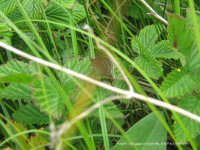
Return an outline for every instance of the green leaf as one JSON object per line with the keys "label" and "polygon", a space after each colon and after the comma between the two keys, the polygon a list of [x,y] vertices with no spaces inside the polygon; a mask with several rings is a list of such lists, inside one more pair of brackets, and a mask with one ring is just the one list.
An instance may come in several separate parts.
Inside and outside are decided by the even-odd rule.
{"label": "green leaf", "polygon": [[[117,65],[114,65],[114,69],[113,69],[115,77],[114,75],[114,79],[121,80],[123,80],[123,76],[121,74],[119,70],[116,66]],[[121,66],[126,66],[126,67],[130,68],[133,66],[129,64],[128,66],[127,66],[127,62],[124,60],[120,58],[116,58],[118,59],[118,63],[119,61]]]}
{"label": "green leaf", "polygon": [[[104,103],[103,108],[114,118],[122,118],[124,116],[113,102],[109,102],[105,104]],[[99,110],[97,109],[95,110],[91,113],[91,114],[95,116],[99,116]]]}
{"label": "green leaf", "polygon": [[[66,62],[71,60],[73,55],[74,55],[74,52],[72,43],[72,39],[68,37],[68,39],[66,36],[65,40],[62,40],[60,37],[60,35],[56,35],[55,38],[58,49],[58,53],[61,59],[62,59],[62,63],[65,64]],[[68,34],[72,33],[71,32],[70,28],[69,30],[68,28],[65,33]],[[82,49],[79,45],[78,47],[78,51],[81,53],[82,53]],[[90,55],[89,52],[90,51],[86,51],[88,54],[85,54],[85,56],[89,56]],[[52,56],[55,58],[56,58],[56,55]],[[81,25],[79,24],[78,24],[79,26]]]}
{"label": "green leaf", "polygon": [[182,54],[187,55],[189,53],[188,49],[189,51],[192,47],[194,43],[194,33],[191,28],[190,29],[189,23],[187,23],[183,17],[172,14],[168,14],[167,17],[168,17],[169,25],[167,30],[169,35],[167,36],[170,42],[170,44],[172,47],[177,48],[179,52],[184,53]]}
{"label": "green leaf", "polygon": [[[89,123],[90,123],[92,134],[102,134],[101,125],[100,126],[98,118],[92,118]],[[102,140],[102,137],[93,137],[96,148],[97,147],[101,146],[102,142],[103,138]]]}
{"label": "green leaf", "polygon": [[[163,72],[162,64],[154,58],[157,58],[155,57],[167,58],[171,58],[177,55],[168,47],[168,43],[164,41],[160,42],[159,43],[155,45],[155,43],[160,33],[160,32],[156,30],[156,26],[154,25],[150,26],[148,26],[141,30],[141,31],[138,37],[136,37],[136,38],[146,50],[149,55],[148,57],[145,52],[141,49],[135,39],[132,39],[131,43],[134,50],[135,51],[139,54],[140,54],[136,59],[135,57],[135,62],[146,72],[148,76],[152,78],[157,79],[160,77],[162,70]],[[153,60],[153,64],[152,62]]]}
{"label": "green leaf", "polygon": [[21,21],[19,20],[24,20],[24,18],[22,14],[18,8],[16,9],[11,13],[7,15],[8,18],[14,22]]}
{"label": "green leaf", "polygon": [[176,53],[179,57],[179,59],[183,67],[186,65],[186,57],[181,53],[177,51],[177,49],[174,48],[174,50],[176,50]]}
{"label": "green leaf", "polygon": [[[65,47],[64,48],[65,42],[66,41],[61,40],[61,36],[60,35],[56,35],[55,38],[56,44],[59,49],[63,51],[62,52],[64,51]],[[70,44],[71,44],[71,43],[70,42]]]}
{"label": "green leaf", "polygon": [[196,138],[196,141],[197,147],[200,147],[200,136],[199,134]]}
{"label": "green leaf", "polygon": [[23,73],[18,73],[20,74],[8,75],[1,78],[0,79],[3,83],[19,83],[30,84],[30,81],[31,83],[36,76],[35,75],[31,76]]}
{"label": "green leaf", "polygon": [[13,35],[11,31],[13,30],[7,26],[6,23],[1,23],[0,21],[0,41],[5,43],[9,45],[11,45],[11,39]]}
{"label": "green leaf", "polygon": [[163,82],[160,88],[163,93],[166,97],[173,97],[182,95],[186,93],[187,92],[191,92],[193,88],[194,88],[200,85],[200,78],[195,76],[195,75],[189,72],[184,68],[180,68],[182,69],[177,69],[172,72],[169,74],[168,75]]}
{"label": "green leaf", "polygon": [[[118,133],[119,131],[118,127],[114,126],[116,125],[111,121],[112,120],[106,119],[106,123],[107,131],[110,131],[112,133]],[[115,118],[115,120],[118,125],[119,126],[123,128],[122,126],[124,125],[124,120],[125,122],[124,117],[120,118]]]}
{"label": "green leaf", "polygon": [[12,60],[7,63],[1,66],[0,67],[0,78],[3,77],[10,75],[23,73],[28,75],[30,76],[34,76],[32,75],[38,74],[36,66],[36,63],[30,63],[30,65],[26,63],[18,61],[14,61]]}
{"label": "green leaf", "polygon": [[[156,40],[158,37],[160,33],[158,33],[155,26],[153,25],[149,26],[147,26],[143,29],[140,32],[139,36],[136,37],[136,38],[144,48],[145,49],[148,51],[150,51],[150,48],[155,44]],[[142,49],[141,50],[138,44],[135,40],[136,39],[132,39],[131,43],[132,45],[133,50],[137,52],[139,54],[143,54]]]}
{"label": "green leaf", "polygon": [[[67,68],[74,71],[85,75],[89,75],[91,71],[90,72],[91,63],[88,57],[84,58],[85,59],[79,60],[81,59],[77,57],[72,59],[71,60],[66,62],[63,67]],[[69,77],[69,75],[63,72],[60,72],[58,76],[60,77],[61,83],[62,84],[67,82],[71,80]]]}
{"label": "green leaf", "polygon": [[[105,104],[104,103],[103,107],[113,118],[118,119],[124,117],[123,113],[120,111],[120,107],[119,109],[113,102],[109,102]],[[103,101],[104,99],[109,97],[115,94],[113,91],[108,90],[104,88],[101,88],[101,97]],[[94,110],[91,114],[95,116],[99,117],[99,110],[97,109],[95,110]],[[93,96],[93,97],[97,97],[97,92],[96,90]],[[107,84],[109,84],[108,82]]]}
{"label": "green leaf", "polygon": [[[33,95],[32,93],[33,99],[37,100],[36,101],[36,104],[40,106],[40,110],[44,111],[48,113],[51,113],[54,118],[60,118],[61,114],[62,116],[62,111],[64,108],[65,103],[58,91],[57,89],[49,78],[45,76],[42,77],[45,78],[41,81],[40,79],[36,79],[36,80],[32,82],[31,86],[33,90]],[[71,96],[72,92],[76,89],[75,84],[72,82],[67,82],[61,86],[66,93],[68,97]]]}
{"label": "green leaf", "polygon": [[191,68],[190,73],[195,75],[196,76],[200,76],[200,68],[195,68],[193,69],[192,70]]}
{"label": "green leaf", "polygon": [[[145,71],[148,75],[149,76],[152,78],[157,79],[160,77],[160,74],[157,69],[151,61],[146,55],[138,55],[140,56],[136,57],[134,61]],[[163,71],[162,65],[159,61],[154,58],[152,58],[161,72]]]}
{"label": "green leaf", "polygon": [[[200,58],[197,46],[197,42],[195,41],[192,48],[191,50],[190,48],[191,54],[186,56],[189,61],[188,60],[187,66],[193,73],[194,69],[195,71],[200,69]],[[193,29],[193,24],[190,10],[188,8],[187,10],[187,20],[189,23],[191,28]],[[198,26],[200,30],[200,17],[196,15],[197,20],[198,22]],[[199,74],[198,75],[199,77]]]}
{"label": "green leaf", "polygon": [[[189,8],[188,7],[186,11],[187,15],[187,18],[186,18],[192,28],[193,28],[193,23],[191,13]],[[195,14],[197,20],[198,26],[199,30],[200,28],[200,17],[199,16]]]}
{"label": "green leaf", "polygon": [[16,111],[12,114],[12,117],[18,122],[27,123],[34,124],[38,124],[38,125],[42,124],[46,123],[45,124],[49,123],[49,119],[48,115],[43,112],[40,112],[39,108],[38,108],[31,104],[28,104],[28,105],[20,107],[20,109]]}
{"label": "green leaf", "polygon": [[0,0],[0,11],[1,11],[6,15],[10,13],[15,9],[17,4],[16,1],[17,0],[5,0],[7,1],[3,0]]}
{"label": "green leaf", "polygon": [[[135,1],[127,1],[125,5],[123,5],[127,7],[125,8],[123,13],[126,13],[126,15],[135,19],[140,19],[140,15],[141,15],[139,10],[141,9],[145,11],[146,13],[147,10],[145,6],[141,3],[137,3],[137,6]],[[143,16],[145,18],[148,16]]]}
{"label": "green leaf", "polygon": [[166,41],[164,40],[160,42],[151,47],[150,53],[149,54],[154,57],[157,58],[164,58],[169,59],[171,58],[178,59],[178,55],[172,50],[173,49],[169,47],[169,42],[168,40]]}
{"label": "green leaf", "polygon": [[[196,95],[192,93],[192,94],[187,93],[187,94],[184,95],[180,102],[178,106],[179,107],[192,113],[198,115],[196,116],[200,116],[200,100],[199,96]],[[195,138],[200,132],[200,127],[198,122],[194,121],[194,120],[187,117],[179,114],[179,116],[182,122],[186,128],[192,138]],[[175,120],[174,125],[174,132],[177,139],[177,142],[184,143],[188,142],[186,135],[179,124]],[[175,119],[174,116],[173,115],[173,119]]]}
{"label": "green leaf", "polygon": [[71,9],[73,9],[73,6],[75,2],[75,0],[51,0],[51,2],[54,2],[59,4],[66,8]]}
{"label": "green leaf", "polygon": [[[41,8],[39,4],[39,1],[37,0],[24,0],[22,3],[22,5],[24,8],[27,14],[30,18],[31,19],[40,19],[42,16],[42,12]],[[43,3],[45,3],[45,0],[42,0]]]}
{"label": "green leaf", "polygon": [[[127,83],[123,80],[115,80],[114,83],[114,87],[116,87],[124,90],[128,90],[129,89]],[[128,99],[120,99],[120,102],[124,103],[128,103],[131,101]],[[116,93],[116,95],[122,95],[117,93]]]}
{"label": "green leaf", "polygon": [[200,58],[198,50],[196,43],[195,41],[194,45],[191,50],[188,51],[191,51],[190,54],[186,55],[185,58],[187,62],[187,65],[186,63],[185,68],[188,68],[188,70],[200,69]]}
{"label": "green leaf", "polygon": [[[186,62],[186,66],[182,65],[187,69],[190,69],[190,67],[194,67],[194,66],[190,64],[195,64],[195,63],[200,61],[200,58],[197,52],[195,40],[194,35],[194,31],[193,31],[191,26],[190,25],[183,17],[171,14],[166,15],[168,16],[169,25],[167,30],[169,35],[167,37],[170,42],[170,46],[177,49],[178,51],[178,52],[182,53],[185,57]],[[194,56],[196,56],[195,60],[194,57]]]}
{"label": "green leaf", "polygon": [[[29,30],[27,26],[26,22],[21,22],[21,20],[25,20],[22,14],[19,9],[20,8],[16,8],[13,12],[9,13],[7,16],[14,24],[15,22],[15,24],[19,29],[24,30]],[[14,38],[16,39],[12,42],[16,42],[17,40],[19,46],[19,40],[17,39],[20,39],[22,41],[21,37],[17,37],[19,38]],[[16,37],[16,36],[14,33],[15,37]]]}
{"label": "green leaf", "polygon": [[[68,24],[69,26],[70,22],[70,18],[71,20],[72,18],[70,15],[69,10],[66,9],[60,6],[50,3],[49,4],[45,11],[47,18],[47,20],[55,22],[64,24]],[[76,23],[77,23],[81,20],[85,18],[86,14],[83,6],[79,4],[75,4],[72,10],[73,12],[73,18]],[[50,26],[52,30],[57,29],[65,29],[66,27],[61,26],[53,24],[50,24]],[[45,27],[46,25],[47,24],[41,23],[41,25]]]}
{"label": "green leaf", "polygon": [[[162,150],[166,150],[166,147],[165,140],[167,140],[167,132],[163,125],[162,124],[158,119],[154,113],[149,114],[149,115],[142,119],[138,122],[126,132],[126,136],[124,135],[111,150],[117,150],[134,149],[134,148],[131,144],[135,146],[140,150],[144,150],[145,149],[149,150],[150,149],[154,150],[157,149]],[[127,135],[131,140],[133,142],[128,141],[126,137]],[[161,111],[160,113],[164,118],[164,115]],[[148,144],[153,143],[155,144],[150,145]],[[137,144],[141,144],[142,145],[137,145]]]}
{"label": "green leaf", "polygon": [[0,92],[0,97],[3,98],[14,100],[17,100],[24,99],[25,102],[30,102],[31,100],[32,102],[31,97],[32,92],[29,85],[25,84],[15,83],[13,83],[11,84],[4,89],[4,90]]}

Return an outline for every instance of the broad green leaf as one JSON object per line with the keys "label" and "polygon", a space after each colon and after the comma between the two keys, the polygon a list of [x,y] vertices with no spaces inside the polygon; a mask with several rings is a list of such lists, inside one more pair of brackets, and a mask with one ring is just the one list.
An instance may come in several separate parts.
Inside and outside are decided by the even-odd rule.
{"label": "broad green leaf", "polygon": [[73,9],[73,5],[74,7],[75,0],[51,0],[51,2],[54,2],[59,4],[66,8],[71,9]]}
{"label": "broad green leaf", "polygon": [[[110,120],[106,118],[106,127],[109,132],[114,133],[118,133],[119,129],[120,128],[116,127],[114,123]],[[125,122],[124,117],[124,116],[120,118],[115,118],[115,120],[118,126],[121,126],[119,127],[124,128],[122,127],[124,124],[124,120]]]}
{"label": "broad green leaf", "polygon": [[[68,61],[69,61],[73,55],[74,52],[72,47],[70,48],[68,49],[70,50],[65,50],[61,52],[59,52],[60,59],[61,57],[62,59],[63,64],[64,64]],[[55,55],[54,57],[56,57]]]}
{"label": "broad green leaf", "polygon": [[10,13],[15,9],[17,4],[16,1],[17,0],[5,0],[7,1],[3,0],[0,0],[0,11],[1,11],[6,15]]}
{"label": "broad green leaf", "polygon": [[[88,57],[87,58],[83,58],[82,61],[80,58],[76,57],[77,58],[74,58],[66,62],[63,67],[67,68],[74,71],[85,75],[89,75],[91,71],[90,72],[91,63]],[[59,76],[61,80],[61,84],[68,82],[68,81],[72,79],[69,78],[69,75],[63,72],[61,72],[60,71]]]}
{"label": "broad green leaf", "polygon": [[[120,111],[118,107],[117,109],[117,107],[113,102],[109,102],[105,104],[104,103],[103,108],[114,118],[121,118],[124,116]],[[92,115],[97,116],[99,116],[99,110],[97,109],[93,111],[92,114]]]}
{"label": "broad green leaf", "polygon": [[26,103],[27,102],[33,101],[31,99],[31,97],[32,92],[29,85],[25,84],[16,83],[12,83],[3,90],[0,93],[0,97],[3,98],[14,100],[19,100],[23,99]]}
{"label": "broad green leaf", "polygon": [[[123,80],[123,78],[119,70],[116,66],[115,64],[114,67],[114,76],[115,74],[114,79],[119,80]],[[116,58],[118,59],[118,63],[119,61],[121,66],[125,66],[128,68],[132,68],[132,65],[128,64],[130,65],[127,66],[127,62],[124,60],[120,58]],[[114,80],[114,82],[115,82],[115,81]]]}
{"label": "broad green leaf", "polygon": [[152,57],[157,58],[164,58],[169,59],[171,58],[178,59],[178,55],[172,50],[173,49],[169,47],[169,43],[168,39],[167,41],[164,41],[164,40],[160,42],[151,47],[151,49],[149,53]]}
{"label": "broad green leaf", "polygon": [[[137,64],[138,65],[144,70],[142,71],[145,71],[148,75],[149,76],[152,78],[157,79],[160,77],[160,74],[157,69],[151,61],[146,55],[139,55],[139,56],[134,59],[136,60],[134,60]],[[162,65],[159,61],[154,58],[152,58],[161,72],[163,71]]]}
{"label": "broad green leaf", "polygon": [[[141,49],[135,39],[132,39],[131,43],[132,45],[133,50],[140,54],[136,59],[135,57],[135,62],[146,72],[148,76],[152,78],[157,79],[160,77],[160,72],[162,72],[163,71],[162,64],[154,58],[177,58],[176,54],[172,51],[168,45],[168,42],[166,41],[162,41],[156,44],[155,43],[160,33],[160,32],[156,30],[156,26],[154,25],[150,26],[148,26],[141,30],[141,31],[138,37],[136,37],[136,38],[144,48],[147,52],[149,55],[148,57],[145,52]],[[158,70],[159,68],[159,72]]]}
{"label": "broad green leaf", "polygon": [[[68,24],[69,26],[70,22],[70,18],[71,20],[72,18],[70,15],[69,10],[66,9],[60,6],[59,6],[51,3],[50,2],[48,6],[45,10],[46,16],[47,16],[47,20],[52,21],[57,23]],[[74,19],[76,23],[85,18],[86,14],[83,6],[79,4],[75,4],[72,10],[73,12],[73,19]],[[57,29],[65,29],[66,27],[61,26],[54,24],[50,24],[50,26],[52,30]],[[44,23],[40,23],[45,27],[46,25]]]}
{"label": "broad green leaf", "polygon": [[[32,98],[36,100],[36,104],[39,105],[40,109],[41,110],[51,114],[55,118],[60,118],[61,114],[62,116],[62,111],[64,108],[65,103],[61,96],[57,90],[57,89],[49,78],[45,76],[43,76],[43,80],[41,79],[36,79],[36,80],[32,82],[31,87],[33,90]],[[76,88],[74,83],[72,82],[67,82],[61,86],[66,93],[68,97],[70,97],[72,93]],[[66,100],[68,100],[67,98]]]}
{"label": "broad green leaf", "polygon": [[[64,51],[65,47],[64,48],[65,42],[66,41],[61,40],[61,36],[60,35],[56,35],[55,38],[56,44],[59,49],[63,51]],[[68,44],[67,42],[66,44]],[[70,44],[71,44],[71,43],[70,42]]]}
{"label": "broad green leaf", "polygon": [[[19,9],[20,8],[16,8],[13,12],[10,13],[6,16],[14,23],[15,23],[16,26],[21,30],[29,30],[28,26],[27,26],[26,22],[23,21],[22,23],[21,20],[25,20],[22,14]],[[24,41],[20,38],[22,37],[17,37],[19,38],[14,38],[16,39],[12,42],[18,42],[18,46],[20,44],[18,39],[21,39],[19,40]],[[16,36],[16,34],[13,35]]]}
{"label": "broad green leaf", "polygon": [[[199,56],[197,52],[195,40],[194,35],[194,31],[193,31],[191,26],[190,25],[183,17],[171,14],[166,15],[168,16],[169,25],[167,31],[168,29],[168,35],[167,37],[170,42],[170,46],[177,49],[177,50],[185,56],[186,62],[186,66],[183,66],[187,69],[190,69],[190,67],[194,67],[193,64],[200,61],[200,60]],[[194,56],[196,56],[195,58],[194,60]]]}
{"label": "broad green leaf", "polygon": [[40,124],[49,123],[49,119],[48,115],[43,112],[40,112],[39,108],[38,108],[35,106],[31,104],[28,104],[28,105],[20,107],[20,109],[16,111],[12,114],[12,117],[18,122],[27,123],[34,124],[38,124],[38,125]]}
{"label": "broad green leaf", "polygon": [[196,76],[200,76],[200,68],[194,68],[196,69],[192,69],[191,68],[190,73],[195,75]]}
{"label": "broad green leaf", "polygon": [[0,85],[0,92],[4,90],[4,86],[1,82]]}
{"label": "broad green leaf", "polygon": [[[155,26],[153,25],[149,26],[147,26],[143,29],[140,31],[139,36],[136,37],[136,38],[144,48],[145,49],[148,51],[150,51],[150,49],[155,43],[160,33],[158,33]],[[142,50],[139,46],[137,42],[136,42],[133,38],[131,42],[133,50],[137,52],[139,54],[143,54]]]}
{"label": "broad green leaf", "polygon": [[[188,22],[185,21],[185,27],[186,29],[182,31],[179,29],[179,27],[177,27],[173,30],[180,30],[179,32],[181,33],[180,35],[182,36],[182,34],[187,38],[185,39],[189,41],[180,41],[181,43],[180,42],[181,47],[182,45],[186,44],[187,46],[188,42],[189,42],[193,43],[192,47],[187,48],[187,47],[184,49],[181,48],[181,50],[178,49],[180,52],[184,54],[186,63],[182,63],[182,61],[181,62],[184,67],[189,69],[190,70],[196,70],[200,69],[200,58],[199,53],[197,48],[197,44],[196,41],[193,40],[195,39],[194,36],[193,26],[190,10],[189,12],[189,8],[187,11],[187,20]],[[200,23],[200,17],[196,16],[198,19],[196,20]],[[189,31],[190,36],[189,38],[188,33],[185,33],[188,29]],[[178,19],[176,16],[175,18],[171,19],[171,21]],[[174,24],[170,25],[174,28]],[[187,53],[185,54],[186,53],[181,51],[187,51]],[[200,24],[197,25],[199,25],[199,30],[200,28]],[[181,38],[180,37],[176,37],[179,38]],[[178,35],[173,35],[176,36]],[[184,44],[182,43],[185,42]],[[182,60],[181,58],[179,59]],[[185,36],[184,34],[186,34]]]}
{"label": "broad green leaf", "polygon": [[[126,90],[128,90],[129,89],[127,83],[123,80],[115,80],[114,82],[114,86],[121,89]],[[128,99],[120,99],[120,102],[124,103],[128,103],[131,101]],[[122,95],[117,93],[116,93],[116,95]]]}
{"label": "broad green leaf", "polygon": [[[198,115],[196,116],[200,116],[200,100],[199,96],[192,93],[192,94],[187,93],[187,94],[184,95],[180,102],[178,106],[179,107],[192,113]],[[194,120],[187,117],[179,114],[179,116],[182,122],[186,128],[190,135],[193,139],[200,133],[200,127],[198,122],[194,121]],[[179,124],[178,124],[175,119],[174,125],[174,132],[177,139],[177,142],[184,143],[188,142],[186,135]],[[176,119],[174,117],[172,118]]]}
{"label": "broad green leaf", "polygon": [[181,53],[177,51],[177,49],[174,48],[174,50],[176,50],[176,53],[179,57],[179,59],[183,67],[185,67],[186,63],[186,57]]}
{"label": "broad green leaf", "polygon": [[0,78],[1,82],[6,83],[19,83],[30,84],[30,81],[31,83],[36,76],[35,75],[31,76],[23,73],[19,73],[19,74],[8,75]]}
{"label": "broad green leaf", "polygon": [[[116,127],[112,121],[106,118],[106,124],[107,130],[111,132],[112,133],[118,133],[119,130],[118,127]],[[120,118],[115,118],[116,123],[121,127],[124,128],[122,126],[124,125],[125,119],[124,121],[124,116]]]}
{"label": "broad green leaf", "polygon": [[16,9],[11,13],[6,16],[12,21],[15,22],[22,20],[24,20],[24,18],[22,14],[18,8]]}
{"label": "broad green leaf", "polygon": [[[91,105],[91,97],[94,93],[95,89],[95,87],[93,84],[82,81],[79,79],[75,78],[76,82],[80,83],[85,89],[84,90],[79,87],[72,87],[68,86],[71,85],[75,86],[75,83],[71,81],[71,79],[69,75],[63,72],[60,72],[58,75],[59,78],[62,86],[65,89],[66,93],[70,92],[68,95],[70,96],[70,100],[72,100],[76,99],[75,107],[77,114],[80,113],[87,108],[90,103]],[[81,58],[77,57],[66,62],[63,66],[63,67],[85,75],[90,75],[91,71],[90,69],[91,65],[91,63],[88,57],[80,59]],[[66,90],[70,88],[74,90],[73,95],[70,90]],[[87,91],[84,91],[85,90]]]}
{"label": "broad green leaf", "polygon": [[167,30],[169,35],[167,36],[170,42],[170,46],[178,49],[178,51],[182,53],[186,56],[190,51],[194,43],[194,33],[189,25],[189,23],[187,23],[183,17],[172,14],[168,14],[167,16],[168,16],[169,25]]}
{"label": "broad green leaf", "polygon": [[[44,124],[48,124],[49,122],[49,116],[45,113],[40,111],[40,109],[33,105],[32,104],[28,104],[28,105],[20,107],[20,109],[16,111],[12,114],[12,117],[18,122],[26,123],[31,124],[37,124],[39,125]],[[57,122],[59,120],[53,120]]]}
{"label": "broad green leaf", "polygon": [[[193,23],[191,13],[189,7],[186,11],[187,15],[187,18],[186,18],[192,28],[193,28]],[[198,25],[199,30],[200,28],[200,18],[197,14],[196,17],[196,18]]]}
{"label": "broad green leaf", "polygon": [[194,44],[194,45],[190,51],[191,51],[190,54],[189,54],[185,56],[187,63],[185,66],[185,68],[188,68],[189,70],[200,69],[200,58],[198,50],[196,43],[196,40]]}
{"label": "broad green leaf", "polygon": [[[101,88],[101,99],[103,100],[116,94],[115,92],[108,90],[104,88]],[[103,80],[101,81],[107,84],[111,84],[108,80],[104,79],[106,80]],[[95,99],[98,95],[97,94],[97,92],[96,90],[93,96]],[[114,82],[115,82],[115,81],[114,80]],[[108,104],[108,106],[109,106],[109,105]],[[110,106],[111,106],[111,105],[110,104]]]}
{"label": "broad green leaf", "polygon": [[5,43],[9,45],[11,45],[11,39],[13,35],[11,31],[13,30],[7,26],[6,23],[1,23],[0,21],[0,41]]}
{"label": "broad green leaf", "polygon": [[[90,123],[90,127],[91,127],[92,134],[102,134],[101,125],[100,126],[98,118],[92,118],[89,123]],[[103,138],[102,140],[102,137],[92,137],[94,138],[95,146],[97,147],[101,146]]]}
{"label": "broad green leaf", "polygon": [[[136,2],[134,1],[127,1],[123,8],[125,7],[123,14],[124,12],[126,15],[135,19],[140,19],[140,15],[141,15],[139,10],[141,9],[145,11],[145,12],[148,11],[145,6],[141,3],[139,2],[136,6]],[[145,18],[148,16],[142,16]]]}
{"label": "broad green leaf", "polygon": [[43,67],[39,64],[35,62],[31,61],[29,61],[29,66],[30,70],[32,73],[32,74],[36,75],[34,74],[38,74],[38,70],[39,68],[42,72],[43,71]]}
{"label": "broad green leaf", "polygon": [[34,76],[32,75],[38,74],[37,69],[35,64],[37,63],[32,63],[28,64],[20,61],[14,61],[12,60],[7,63],[1,66],[0,67],[0,78],[3,77],[10,75],[23,73],[28,75],[30,76]]}
{"label": "broad green leaf", "polygon": [[[157,149],[162,150],[166,150],[166,145],[165,143],[167,139],[167,132],[163,125],[162,124],[158,119],[154,113],[152,113],[142,119],[133,126],[127,131],[126,132],[126,136],[124,135],[111,150],[115,150],[136,149],[133,147],[137,147],[140,150],[155,150]],[[132,142],[129,141],[126,137],[127,135]],[[161,111],[160,113],[164,118],[164,115]],[[149,144],[153,143],[152,144],[152,145]]]}
{"label": "broad green leaf", "polygon": [[[40,5],[39,6],[39,1],[37,0],[24,0],[22,3],[22,5],[24,8],[27,14],[30,18],[31,19],[40,19],[42,16],[42,11]],[[42,0],[43,2],[44,4],[45,2],[46,1]]]}
{"label": "broad green leaf", "polygon": [[200,78],[195,76],[195,75],[189,72],[184,68],[180,68],[175,70],[169,74],[168,75],[163,82],[160,88],[163,93],[166,97],[173,97],[182,95],[186,93],[187,92],[191,92],[193,88],[194,88],[200,85]]}
{"label": "broad green leaf", "polygon": [[[56,35],[55,38],[58,49],[58,53],[61,59],[62,59],[62,63],[65,64],[66,62],[71,60],[74,54],[73,46],[72,43],[73,43],[71,37],[69,39],[69,37],[67,38],[66,36],[65,40],[62,40],[60,37],[60,35]],[[78,50],[81,54],[82,53],[82,49],[78,44]],[[90,51],[86,51],[88,54],[85,54],[85,56],[89,56],[90,55],[89,52]],[[69,30],[69,35],[71,32],[71,30],[70,29],[66,29]],[[56,58],[56,55],[52,56],[55,58]],[[64,32],[68,34],[68,31]],[[78,25],[80,25],[79,23]]]}
{"label": "broad green leaf", "polygon": [[196,141],[197,147],[200,147],[200,136],[199,134],[196,138]]}

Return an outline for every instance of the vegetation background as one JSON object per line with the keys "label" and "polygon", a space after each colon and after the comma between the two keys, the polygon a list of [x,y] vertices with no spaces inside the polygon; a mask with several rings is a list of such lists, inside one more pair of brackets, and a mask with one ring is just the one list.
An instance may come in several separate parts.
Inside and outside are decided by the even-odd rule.
{"label": "vegetation background", "polygon": [[[200,22],[199,12],[200,2],[189,0],[149,0],[145,1],[129,0],[0,0],[0,106],[0,149],[32,150],[37,149],[76,149],[80,150],[109,149],[115,150],[156,149],[179,149],[184,150],[189,149],[200,150],[200,127],[199,123],[200,109],[200,38],[199,34]],[[82,74],[107,84],[98,86],[96,82],[89,82]],[[128,78],[129,83],[121,72],[115,60],[119,63]],[[17,55],[16,49],[36,57],[32,58],[27,55]],[[103,66],[103,70],[94,65],[95,58],[104,58],[97,61],[97,66]],[[85,24],[89,25],[93,32],[84,31]],[[105,70],[110,74],[116,75],[109,77],[101,73]],[[69,70],[81,73],[74,76]],[[11,54],[12,47],[16,48]],[[52,63],[42,62],[41,59]],[[134,92],[130,91],[133,85]],[[113,54],[114,59],[108,55]]]}

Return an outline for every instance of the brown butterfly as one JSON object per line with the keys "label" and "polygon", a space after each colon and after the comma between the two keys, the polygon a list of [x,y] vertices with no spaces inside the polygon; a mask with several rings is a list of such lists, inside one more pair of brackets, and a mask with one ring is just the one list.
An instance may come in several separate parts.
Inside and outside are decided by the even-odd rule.
{"label": "brown butterfly", "polygon": [[113,64],[110,58],[105,56],[99,56],[94,59],[90,59],[92,64],[92,67],[99,72],[102,76],[113,77],[114,77]]}

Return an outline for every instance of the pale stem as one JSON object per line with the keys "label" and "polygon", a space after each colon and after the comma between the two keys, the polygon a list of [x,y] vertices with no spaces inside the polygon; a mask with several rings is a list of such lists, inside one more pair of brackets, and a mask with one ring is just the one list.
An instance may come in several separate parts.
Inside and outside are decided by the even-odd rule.
{"label": "pale stem", "polygon": [[168,26],[169,25],[167,21],[155,12],[144,0],[138,0],[141,1],[146,8],[150,10],[150,13],[146,13],[153,16],[164,23]]}
{"label": "pale stem", "polygon": [[52,68],[66,73],[81,79],[92,83],[99,86],[115,92],[125,95],[129,93],[129,91],[123,90],[110,85],[104,83],[93,79],[89,77],[76,72],[69,69],[65,68],[53,63],[41,59],[28,54],[21,51],[0,41],[0,46],[8,50],[21,56],[31,60]]}

